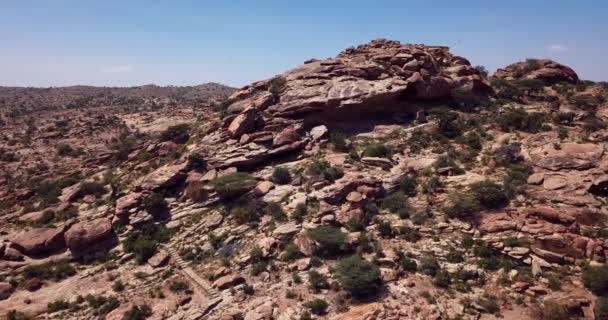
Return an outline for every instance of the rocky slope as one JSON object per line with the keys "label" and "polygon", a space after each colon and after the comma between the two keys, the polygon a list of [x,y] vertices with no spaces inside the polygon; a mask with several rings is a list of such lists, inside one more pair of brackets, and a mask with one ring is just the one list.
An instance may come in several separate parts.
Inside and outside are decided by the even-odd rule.
{"label": "rocky slope", "polygon": [[[132,146],[123,161],[98,163],[76,178],[35,187],[22,187],[6,193],[14,199],[3,218],[0,275],[0,309],[14,318],[34,313],[49,319],[368,319],[604,319],[608,303],[602,296],[608,292],[606,226],[608,183],[606,84],[582,82],[572,69],[547,60],[530,60],[501,69],[489,80],[465,59],[451,54],[447,48],[375,40],[325,60],[312,60],[284,74],[246,86],[212,108],[217,113],[202,112],[200,121],[171,127]],[[53,190],[56,201],[48,202],[49,190]]]}

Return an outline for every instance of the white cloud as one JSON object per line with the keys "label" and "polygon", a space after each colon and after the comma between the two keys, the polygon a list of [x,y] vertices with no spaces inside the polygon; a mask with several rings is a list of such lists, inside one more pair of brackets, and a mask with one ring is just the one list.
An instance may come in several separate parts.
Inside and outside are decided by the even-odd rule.
{"label": "white cloud", "polygon": [[102,73],[126,73],[134,71],[134,69],[132,66],[126,65],[114,65],[116,66],[112,66],[101,68],[100,71]]}
{"label": "white cloud", "polygon": [[550,52],[563,52],[567,50],[567,47],[561,44],[554,44],[547,46],[546,50],[547,49]]}

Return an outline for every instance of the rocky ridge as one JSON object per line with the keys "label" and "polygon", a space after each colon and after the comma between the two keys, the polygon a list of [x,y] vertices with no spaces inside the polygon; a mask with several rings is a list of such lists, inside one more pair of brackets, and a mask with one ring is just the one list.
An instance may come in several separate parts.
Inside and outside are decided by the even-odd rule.
{"label": "rocky ridge", "polygon": [[[99,172],[63,189],[52,219],[43,204],[37,204],[36,211],[14,210],[1,251],[4,282],[0,282],[0,308],[43,314],[48,318],[88,319],[97,309],[77,295],[116,296],[119,303],[105,313],[106,319],[118,319],[138,306],[150,306],[153,319],[453,319],[541,319],[548,312],[568,318],[595,319],[602,304],[602,288],[592,287],[584,277],[606,263],[608,245],[605,240],[608,186],[606,86],[580,82],[573,70],[548,60],[529,61],[506,67],[488,80],[464,58],[451,55],[446,47],[403,45],[395,41],[379,40],[346,50],[333,59],[314,60],[274,78],[245,86],[215,108],[222,117],[208,118],[183,142],[149,141],[134,150],[125,161],[111,168],[99,167]],[[69,306],[61,309],[44,295],[61,286],[68,288],[57,298]],[[31,271],[33,266],[49,266],[53,277]],[[184,151],[172,158],[161,155],[166,148]],[[75,208],[75,214],[63,219],[66,208]],[[77,266],[73,271],[63,265],[60,273],[57,262]],[[360,272],[354,286],[348,276]],[[93,191],[90,182],[97,182],[102,190]],[[82,286],[95,280],[96,288]]]}

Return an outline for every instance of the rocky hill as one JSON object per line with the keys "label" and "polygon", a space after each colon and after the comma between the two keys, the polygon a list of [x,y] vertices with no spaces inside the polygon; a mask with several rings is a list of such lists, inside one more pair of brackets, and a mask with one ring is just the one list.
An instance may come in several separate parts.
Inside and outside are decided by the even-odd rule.
{"label": "rocky hill", "polygon": [[[447,47],[402,44],[395,41],[377,40],[344,51],[333,59],[311,60],[284,74],[240,88],[229,97],[200,110],[182,109],[182,120],[196,116],[199,120],[177,124],[170,109],[162,108],[147,115],[149,121],[164,121],[143,137],[130,131],[115,141],[106,158],[93,157],[84,170],[76,170],[80,158],[73,157],[74,172],[64,165],[62,174],[48,174],[53,168],[40,168],[39,179],[6,177],[1,231],[0,280],[0,309],[13,319],[35,314],[47,319],[500,319],[606,319],[608,312],[607,224],[608,168],[606,145],[608,138],[608,85],[580,80],[573,70],[550,60],[527,60],[499,70],[490,78],[464,58],[452,55]],[[140,132],[148,128],[125,114],[126,127],[137,124]],[[33,165],[29,158],[8,172]]]}

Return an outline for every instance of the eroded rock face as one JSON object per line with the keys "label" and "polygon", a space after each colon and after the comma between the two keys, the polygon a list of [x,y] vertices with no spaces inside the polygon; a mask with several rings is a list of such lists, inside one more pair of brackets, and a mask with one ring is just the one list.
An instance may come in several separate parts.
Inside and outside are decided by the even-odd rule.
{"label": "eroded rock face", "polygon": [[152,172],[143,178],[140,184],[140,188],[147,190],[155,190],[172,187],[186,179],[186,174],[182,171],[186,168],[186,164],[179,164],[177,165],[163,166]]}
{"label": "eroded rock face", "polygon": [[540,80],[547,84],[552,84],[562,82],[577,83],[579,80],[578,76],[575,71],[568,67],[548,59],[544,59],[540,60],[534,60],[537,62],[520,62],[512,64],[503,69],[498,69],[492,77],[510,80],[519,79]]}
{"label": "eroded rock face", "polygon": [[345,50],[335,58],[323,60],[312,60],[274,79],[254,83],[239,90],[231,98],[233,102],[227,109],[229,114],[224,120],[224,129],[206,136],[201,144],[202,153],[206,154],[210,165],[217,168],[236,167],[242,168],[255,165],[276,156],[301,149],[312,139],[317,139],[325,133],[316,128],[305,135],[299,131],[313,129],[314,125],[324,125],[332,122],[377,115],[396,111],[415,114],[422,106],[421,102],[449,98],[454,89],[459,88],[470,91],[491,91],[488,82],[466,59],[452,55],[447,47],[416,45],[403,45],[396,41],[376,40],[358,47]]}
{"label": "eroded rock face", "polygon": [[13,246],[26,255],[36,255],[50,253],[61,249],[65,247],[64,236],[65,227],[63,226],[53,228],[38,228],[16,234],[11,240]]}
{"label": "eroded rock face", "polygon": [[110,220],[104,218],[86,222],[82,222],[72,225],[65,233],[65,242],[68,248],[73,252],[78,252],[87,249],[87,247],[100,240],[106,237],[112,233],[112,226]]}

